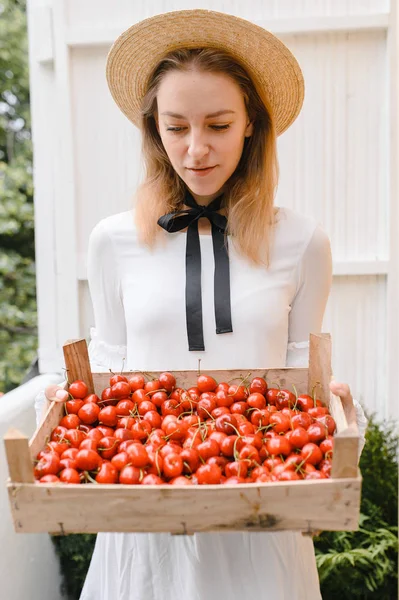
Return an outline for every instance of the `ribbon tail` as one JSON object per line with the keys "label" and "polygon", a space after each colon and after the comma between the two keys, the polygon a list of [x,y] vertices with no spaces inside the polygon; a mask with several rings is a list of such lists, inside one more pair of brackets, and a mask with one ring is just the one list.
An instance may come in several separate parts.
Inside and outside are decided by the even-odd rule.
{"label": "ribbon tail", "polygon": [[229,333],[233,332],[232,324],[231,311],[230,284],[230,273],[227,240],[225,237],[224,232],[212,223],[212,236],[215,265],[214,278],[214,302],[215,310],[216,332],[218,334]]}
{"label": "ribbon tail", "polygon": [[201,281],[201,252],[198,228],[198,220],[188,226],[186,246],[186,319],[189,347],[189,351],[205,351],[203,333],[202,304]]}
{"label": "ribbon tail", "polygon": [[159,218],[157,222],[159,226],[165,230],[170,233],[174,233],[180,231],[188,226],[193,220],[193,216],[191,212],[183,211],[179,213],[169,213],[164,215]]}

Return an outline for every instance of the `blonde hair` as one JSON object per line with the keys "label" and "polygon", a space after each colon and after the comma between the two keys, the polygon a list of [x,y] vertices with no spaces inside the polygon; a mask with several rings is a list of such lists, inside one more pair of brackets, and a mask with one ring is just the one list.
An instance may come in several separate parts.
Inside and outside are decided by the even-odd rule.
{"label": "blonde hair", "polygon": [[164,214],[179,209],[183,204],[186,187],[171,165],[157,130],[155,118],[157,107],[156,98],[160,83],[165,74],[173,70],[186,71],[190,70],[226,74],[236,82],[242,91],[249,120],[253,125],[253,134],[245,140],[242,155],[235,171],[226,183],[225,204],[228,221],[228,231],[239,251],[253,262],[269,265],[270,257],[270,246],[274,221],[274,200],[278,179],[278,167],[275,130],[267,100],[260,93],[243,67],[232,57],[219,49],[203,48],[176,50],[164,57],[153,72],[147,92],[142,103],[141,115],[142,149],[146,174],[145,179],[138,189],[136,197],[136,218],[141,240],[152,247],[160,230],[157,219]]}

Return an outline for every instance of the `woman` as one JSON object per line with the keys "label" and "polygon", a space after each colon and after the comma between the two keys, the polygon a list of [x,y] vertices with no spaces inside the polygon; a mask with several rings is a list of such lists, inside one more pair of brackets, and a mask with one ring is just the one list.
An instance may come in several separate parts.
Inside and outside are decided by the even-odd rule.
{"label": "woman", "polygon": [[[222,14],[198,10],[160,15],[131,27],[116,41],[108,57],[107,75],[111,93],[124,114],[142,130],[146,177],[138,191],[135,210],[104,219],[95,228],[90,238],[88,272],[96,325],[89,348],[94,368],[120,370],[125,358],[125,370],[173,370],[196,369],[201,358],[201,369],[243,369],[307,365],[309,332],[319,332],[331,284],[332,267],[329,239],[315,221],[288,209],[273,207],[278,175],[275,138],[295,120],[303,101],[303,80],[299,66],[289,50],[271,34],[246,21]],[[174,537],[166,534],[99,534],[81,600],[208,600],[258,597],[276,600],[312,600],[321,599],[312,540],[295,532],[259,533],[213,533]],[[342,397],[349,419],[357,419],[363,435],[366,423],[360,405],[354,405],[348,386],[343,384],[332,384],[332,390]]]}

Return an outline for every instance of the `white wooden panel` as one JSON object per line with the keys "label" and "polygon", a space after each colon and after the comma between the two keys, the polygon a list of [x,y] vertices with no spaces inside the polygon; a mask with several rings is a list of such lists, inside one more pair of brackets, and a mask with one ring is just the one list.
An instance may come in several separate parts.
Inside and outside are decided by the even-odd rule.
{"label": "white wooden panel", "polygon": [[277,202],[315,216],[325,227],[330,235],[335,260],[385,260],[388,255],[388,188],[388,146],[386,37],[383,32],[345,34],[335,33],[302,37],[298,36],[284,40],[298,58],[303,69],[306,86],[304,108],[297,121],[279,140],[281,176]]}
{"label": "white wooden panel", "polygon": [[[389,222],[398,212],[395,203],[397,185],[394,176],[389,181],[389,147],[392,125],[389,120],[389,100],[397,103],[397,92],[389,96],[386,26],[398,17],[389,16],[389,0],[255,0],[245,3],[239,0],[180,1],[174,0],[122,0],[112,3],[107,0],[52,0],[54,12],[54,41],[36,38],[39,43],[35,61],[49,64],[53,51],[56,88],[43,87],[43,74],[34,76],[39,143],[39,178],[43,201],[38,214],[52,214],[58,236],[47,234],[41,224],[38,261],[43,266],[40,289],[49,281],[51,297],[39,300],[39,323],[42,339],[55,339],[59,350],[60,338],[75,335],[75,327],[86,337],[93,320],[85,273],[85,258],[89,233],[96,222],[105,216],[128,208],[140,177],[139,134],[115,106],[108,93],[104,73],[107,50],[113,38],[132,23],[157,13],[188,8],[207,8],[227,12],[264,24],[274,22],[276,30],[299,59],[305,73],[306,95],[304,109],[297,122],[279,141],[281,179],[277,202],[314,216],[325,226],[332,240],[336,276],[325,320],[325,330],[332,331],[334,342],[334,367],[336,378],[351,383],[354,395],[371,410],[378,410],[380,416],[397,412],[394,399],[389,403],[387,393],[387,293],[389,301],[389,348],[398,349],[396,312],[399,293],[397,225]],[[38,101],[51,108],[53,100],[55,121],[46,136]],[[55,192],[51,192],[52,169],[44,168],[46,156],[54,160]],[[41,361],[51,371],[61,355],[48,348],[54,358]],[[390,357],[390,388],[398,379],[398,369]],[[56,240],[63,231],[67,235],[70,254]],[[46,321],[46,306],[55,323],[51,329]],[[325,32],[343,25],[346,32]],[[43,18],[42,29],[49,23],[48,12]],[[302,35],[286,35],[297,28]],[[31,4],[43,4],[42,0],[31,0]],[[320,29],[323,33],[302,33]],[[389,232],[391,236],[391,255],[389,251]],[[364,31],[349,31],[356,26]]]}
{"label": "white wooden panel", "polygon": [[[76,220],[78,231],[78,254],[86,253],[89,234],[93,227],[101,218],[130,208],[140,175],[141,160],[140,155],[140,137],[138,131],[119,110],[110,95],[105,78],[106,49],[95,49],[87,48],[72,50],[70,63],[72,108],[74,123],[74,138],[73,149],[76,172]],[[83,268],[79,259],[79,268]]]}
{"label": "white wooden panel", "polygon": [[[256,24],[272,32],[276,35],[283,38],[288,35],[306,35],[323,32],[382,31],[386,31],[389,23],[389,15],[384,13],[377,15],[351,15],[286,18],[273,18],[265,17],[255,20]],[[99,26],[90,26],[72,25],[66,31],[66,42],[69,47],[105,46],[109,47],[113,42],[126,28],[126,23],[112,24],[106,24]]]}
{"label": "white wooden panel", "polygon": [[331,332],[333,343],[333,369],[336,380],[350,383],[353,395],[371,412],[378,412],[380,417],[387,417],[389,413],[395,414],[395,407],[387,403],[387,359],[386,336],[387,317],[386,304],[386,282],[384,276],[365,276],[363,277],[340,277],[335,280],[325,316],[323,330]]}
{"label": "white wooden panel", "polygon": [[77,249],[75,179],[73,148],[73,121],[70,88],[69,51],[64,42],[65,34],[65,25],[64,2],[55,2],[53,6],[53,19],[54,27],[58,34],[54,37],[55,91],[53,98],[57,110],[53,133],[54,139],[55,217],[54,221],[55,239],[55,265],[57,289],[57,346],[60,347],[65,339],[77,337],[79,333],[79,310],[77,288]]}
{"label": "white wooden panel", "polygon": [[53,69],[39,64],[38,59],[52,53],[51,36],[49,41],[48,25],[50,8],[50,0],[38,4],[28,3],[29,37],[30,103],[32,118],[32,131],[34,162],[33,179],[34,183],[36,274],[36,285],[38,308],[38,327],[40,368],[49,372],[54,368],[46,362],[46,358],[54,355],[57,345],[58,316],[57,305],[57,284],[54,258],[56,249],[55,230],[55,170],[56,140],[53,134],[56,125],[57,111],[53,100],[55,92],[55,77]]}
{"label": "white wooden panel", "polygon": [[390,96],[390,110],[389,114],[390,122],[390,198],[389,216],[390,224],[390,259],[387,292],[387,309],[388,313],[387,330],[388,361],[387,365],[389,380],[389,390],[392,390],[387,400],[390,406],[390,411],[398,420],[399,416],[399,404],[395,392],[399,386],[399,315],[398,311],[399,303],[399,206],[398,198],[399,188],[398,160],[399,156],[399,8],[397,2],[393,2],[390,18],[390,26],[388,38],[388,61],[391,75]]}
{"label": "white wooden panel", "polygon": [[246,2],[239,0],[133,0],[119,0],[113,3],[111,10],[109,0],[68,0],[68,24],[92,27],[93,21],[97,26],[103,24],[113,25],[123,23],[127,26],[131,23],[159,13],[197,8],[201,8],[230,13],[251,20],[255,20],[263,18],[291,18],[302,17],[376,14],[389,12],[389,0],[253,0]]}

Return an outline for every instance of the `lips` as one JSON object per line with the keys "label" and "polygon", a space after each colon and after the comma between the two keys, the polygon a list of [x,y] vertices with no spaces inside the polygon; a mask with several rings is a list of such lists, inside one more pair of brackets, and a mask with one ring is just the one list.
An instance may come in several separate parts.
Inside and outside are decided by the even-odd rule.
{"label": "lips", "polygon": [[188,171],[195,177],[205,177],[209,174],[212,173],[216,166],[212,166],[210,167],[192,168],[188,168]]}
{"label": "lips", "polygon": [[201,171],[211,169],[215,167],[213,166],[209,166],[205,167],[186,167],[190,170],[195,171]]}

